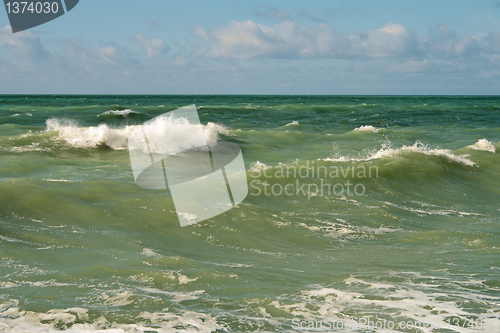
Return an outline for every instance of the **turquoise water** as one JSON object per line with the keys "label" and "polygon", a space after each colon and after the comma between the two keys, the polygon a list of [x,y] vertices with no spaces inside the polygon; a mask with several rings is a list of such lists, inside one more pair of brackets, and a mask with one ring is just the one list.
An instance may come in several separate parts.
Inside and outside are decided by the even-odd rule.
{"label": "turquoise water", "polygon": [[[355,332],[469,332],[500,331],[500,97],[474,96],[0,96],[0,332],[60,331],[79,332],[274,332],[309,331],[348,331],[337,324],[356,323]],[[237,208],[192,226],[180,228],[170,191],[145,190],[135,185],[127,149],[127,135],[131,128],[170,110],[195,103],[208,139],[237,143],[243,151],[250,193]],[[368,322],[387,324],[381,329]],[[417,328],[399,322],[418,323]]]}

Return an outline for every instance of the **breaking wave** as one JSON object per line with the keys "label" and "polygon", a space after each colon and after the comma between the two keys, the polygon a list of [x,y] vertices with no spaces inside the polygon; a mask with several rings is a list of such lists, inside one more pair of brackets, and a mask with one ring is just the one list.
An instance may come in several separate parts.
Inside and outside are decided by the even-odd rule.
{"label": "breaking wave", "polygon": [[354,129],[353,131],[365,132],[369,132],[378,133],[380,129],[377,128],[371,125],[364,125]]}
{"label": "breaking wave", "polygon": [[467,166],[472,166],[476,163],[469,159],[467,155],[456,155],[447,149],[440,149],[438,148],[432,149],[418,141],[416,143],[410,146],[405,145],[399,148],[395,148],[383,147],[379,150],[366,157],[359,157],[355,158],[346,156],[335,157],[323,159],[325,161],[345,162],[350,161],[367,161],[377,159],[385,159],[405,156],[405,155],[413,153],[422,154],[430,156],[440,156],[446,158],[447,160],[466,165]]}
{"label": "breaking wave", "polygon": [[[172,148],[179,147],[186,144],[186,140],[190,140],[189,135],[193,129],[192,127],[197,125],[190,124],[186,121],[182,122],[177,122],[167,118],[160,118],[146,125],[132,125],[119,128],[115,128],[111,127],[106,124],[101,124],[97,126],[79,126],[75,121],[52,118],[46,121],[46,131],[53,131],[58,133],[58,138],[65,141],[73,147],[82,148],[93,148],[104,145],[115,150],[123,150],[128,148],[127,141],[130,134],[135,128],[147,126],[149,131],[162,132],[167,133],[170,139],[166,144]],[[203,130],[207,143],[211,146],[216,145],[219,138],[219,134],[230,135],[229,131],[225,126],[209,122],[207,125],[202,125]]]}
{"label": "breaking wave", "polygon": [[492,142],[488,141],[488,140],[484,138],[479,140],[474,144],[467,147],[470,148],[477,150],[486,151],[488,151],[494,153],[496,152],[496,149]]}
{"label": "breaking wave", "polygon": [[140,114],[140,112],[133,111],[130,109],[127,109],[123,110],[109,110],[97,116],[106,115],[113,115],[125,117],[129,116],[131,114]]}

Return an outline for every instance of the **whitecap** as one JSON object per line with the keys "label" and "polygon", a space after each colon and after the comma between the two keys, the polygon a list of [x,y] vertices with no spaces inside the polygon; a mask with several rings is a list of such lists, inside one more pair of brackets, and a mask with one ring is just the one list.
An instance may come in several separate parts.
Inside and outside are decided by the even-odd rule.
{"label": "whitecap", "polygon": [[496,149],[492,142],[488,141],[488,140],[484,138],[479,140],[474,144],[467,147],[470,148],[477,150],[484,151],[488,151],[494,153],[496,152]]}
{"label": "whitecap", "polygon": [[[196,125],[191,124],[185,119],[181,119],[173,120],[168,117],[156,118],[153,122],[143,125],[134,125],[117,128],[110,127],[106,124],[101,124],[97,126],[79,126],[76,122],[69,120],[63,120],[55,118],[46,120],[47,131],[53,131],[58,133],[58,138],[65,141],[73,147],[82,148],[93,148],[101,145],[105,145],[112,149],[119,150],[124,150],[128,148],[127,141],[130,134],[136,127],[141,127],[148,132],[163,132],[168,134],[168,139],[161,146],[162,151],[153,151],[161,154],[171,151],[182,151],[184,147],[189,146],[189,140],[195,139],[188,136]],[[215,124],[210,122],[206,125],[201,125],[205,134],[205,138],[209,146],[217,146],[218,134],[230,135],[229,130],[223,125]]]}
{"label": "whitecap", "polygon": [[411,146],[407,146],[405,145],[399,148],[394,148],[384,147],[367,157],[361,157],[355,158],[346,156],[342,156],[322,159],[325,161],[343,162],[352,161],[367,161],[375,159],[386,159],[398,157],[408,153],[419,153],[431,156],[441,156],[451,161],[463,164],[469,166],[474,166],[475,164],[472,160],[468,159],[468,155],[455,155],[450,150],[437,148],[431,149],[427,146],[417,141],[416,143]]}
{"label": "whitecap", "polygon": [[123,110],[110,110],[103,113],[97,116],[105,115],[109,115],[111,114],[126,117],[130,114],[139,114],[139,112],[133,111],[130,109],[127,109]]}
{"label": "whitecap", "polygon": [[75,182],[75,181],[63,179],[55,179],[48,178],[44,179],[45,181],[52,182]]}
{"label": "whitecap", "polygon": [[355,131],[364,132],[369,132],[378,133],[380,129],[377,128],[371,125],[364,125],[354,129],[353,132]]}
{"label": "whitecap", "polygon": [[270,168],[264,163],[259,161],[255,161],[257,162],[252,163],[250,167],[249,171],[254,172],[261,171],[259,170],[264,170]]}

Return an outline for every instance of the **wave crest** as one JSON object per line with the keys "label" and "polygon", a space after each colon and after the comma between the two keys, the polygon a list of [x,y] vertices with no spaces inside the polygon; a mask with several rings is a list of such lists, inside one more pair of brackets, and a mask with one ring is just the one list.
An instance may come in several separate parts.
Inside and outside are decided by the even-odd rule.
{"label": "wave crest", "polygon": [[378,133],[380,129],[377,128],[371,125],[364,125],[354,129],[353,131],[365,132],[369,132]]}
{"label": "wave crest", "polygon": [[456,155],[447,149],[432,149],[418,141],[410,147],[405,145],[399,148],[392,148],[384,147],[367,157],[357,158],[342,156],[335,158],[327,158],[322,160],[327,161],[343,162],[352,161],[367,161],[375,159],[385,159],[397,157],[410,153],[418,153],[430,156],[441,156],[451,161],[470,166],[476,165],[473,161],[467,158],[469,155]]}
{"label": "wave crest", "polygon": [[254,172],[255,172],[267,169],[270,167],[265,164],[265,163],[259,161],[255,161],[257,162],[252,163],[250,167],[249,171]]}
{"label": "wave crest", "polygon": [[[58,138],[64,140],[73,147],[82,148],[93,148],[104,145],[115,150],[123,150],[128,148],[127,140],[130,134],[135,128],[139,127],[148,126],[147,131],[158,131],[167,133],[169,138],[165,144],[169,151],[176,151],[185,146],[191,138],[187,134],[191,132],[191,126],[197,126],[184,122],[174,122],[168,118],[161,118],[147,125],[132,125],[119,128],[115,128],[111,127],[106,124],[100,124],[97,126],[79,126],[75,121],[53,118],[46,121],[47,131],[53,131],[58,133]],[[219,134],[230,135],[229,130],[223,125],[215,124],[210,122],[206,125],[202,125],[205,138],[209,146],[215,146],[219,138]]]}
{"label": "wave crest", "polygon": [[475,144],[467,146],[469,147],[467,148],[471,148],[476,150],[487,151],[494,153],[496,152],[496,149],[492,142],[488,141],[488,140],[484,138],[479,140]]}
{"label": "wave crest", "polygon": [[97,116],[106,115],[113,115],[126,117],[131,114],[140,114],[140,112],[137,112],[130,109],[127,109],[123,110],[109,110]]}

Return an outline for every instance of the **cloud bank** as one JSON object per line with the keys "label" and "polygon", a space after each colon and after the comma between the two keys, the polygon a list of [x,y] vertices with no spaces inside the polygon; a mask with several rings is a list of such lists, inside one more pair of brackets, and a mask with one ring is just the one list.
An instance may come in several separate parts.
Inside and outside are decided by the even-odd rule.
{"label": "cloud bank", "polygon": [[[37,35],[28,31],[12,34],[8,25],[0,30],[0,73],[4,79],[0,86],[5,92],[18,92],[12,88],[16,86],[38,92],[120,92],[127,86],[126,92],[146,92],[150,91],[170,93],[274,93],[306,93],[301,87],[309,87],[308,93],[347,93],[342,88],[351,89],[355,93],[380,93],[377,89],[367,90],[366,87],[386,87],[389,94],[394,88],[417,86],[422,87],[421,92],[434,92],[431,83],[438,89],[442,87],[475,87],[474,93],[491,92],[500,80],[500,32],[459,36],[445,24],[438,24],[422,35],[399,23],[389,22],[380,27],[350,34],[341,32],[329,24],[310,18],[311,25],[299,24],[291,20],[287,12],[270,7],[258,15],[272,17],[281,21],[273,25],[261,24],[251,20],[232,21],[226,25],[218,25],[206,28],[193,27],[194,38],[186,39],[184,44],[175,40],[173,49],[160,38],[137,34],[130,36],[128,45],[102,41],[94,45],[81,38],[54,39],[47,43]],[[262,90],[249,90],[260,86]],[[269,84],[264,89],[263,81]]]}
{"label": "cloud bank", "polygon": [[432,29],[429,36],[421,37],[417,33],[398,23],[388,23],[381,28],[366,31],[356,35],[342,34],[333,27],[325,23],[318,23],[316,27],[299,25],[292,21],[286,20],[272,26],[262,25],[250,20],[238,22],[234,21],[225,26],[216,26],[206,29],[195,27],[194,33],[205,42],[197,50],[199,55],[209,58],[234,58],[238,59],[267,58],[283,59],[292,58],[329,58],[348,59],[371,58],[415,58],[419,57],[440,58],[466,57],[496,54],[500,54],[500,33],[496,32],[483,35],[457,37],[455,33],[446,26],[441,24]]}

